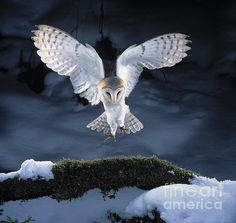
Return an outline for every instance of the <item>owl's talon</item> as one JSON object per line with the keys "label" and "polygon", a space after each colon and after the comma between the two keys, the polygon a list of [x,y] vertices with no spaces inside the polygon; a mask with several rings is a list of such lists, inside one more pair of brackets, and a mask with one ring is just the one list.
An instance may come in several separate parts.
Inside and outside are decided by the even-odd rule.
{"label": "owl's talon", "polygon": [[105,142],[109,140],[113,140],[115,143],[116,141],[115,135],[114,135],[110,133],[111,134],[108,134],[106,139],[103,141]]}
{"label": "owl's talon", "polygon": [[119,131],[120,130],[122,134],[125,134],[126,129],[125,129],[124,125],[123,127],[119,127]]}

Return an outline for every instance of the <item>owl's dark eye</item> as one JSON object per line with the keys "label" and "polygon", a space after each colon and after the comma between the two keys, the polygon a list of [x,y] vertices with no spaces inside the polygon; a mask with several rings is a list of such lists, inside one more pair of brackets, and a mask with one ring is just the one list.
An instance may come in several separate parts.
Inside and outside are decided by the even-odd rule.
{"label": "owl's dark eye", "polygon": [[118,91],[117,96],[119,96],[121,92],[122,91]]}
{"label": "owl's dark eye", "polygon": [[111,97],[111,94],[108,92],[106,92],[106,95],[110,97]]}

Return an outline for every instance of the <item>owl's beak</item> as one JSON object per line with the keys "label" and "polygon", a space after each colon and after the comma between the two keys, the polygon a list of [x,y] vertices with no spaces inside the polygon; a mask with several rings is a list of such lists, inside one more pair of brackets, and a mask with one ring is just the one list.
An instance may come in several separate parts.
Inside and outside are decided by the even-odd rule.
{"label": "owl's beak", "polygon": [[114,94],[111,95],[112,100],[112,104],[115,104],[116,102],[116,98]]}

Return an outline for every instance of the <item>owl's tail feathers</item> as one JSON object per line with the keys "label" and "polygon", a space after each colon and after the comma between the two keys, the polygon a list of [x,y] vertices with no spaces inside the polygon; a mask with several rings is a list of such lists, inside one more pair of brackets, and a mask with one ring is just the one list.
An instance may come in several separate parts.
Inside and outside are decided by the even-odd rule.
{"label": "owl's tail feathers", "polygon": [[90,128],[92,130],[96,130],[98,132],[103,132],[103,134],[108,135],[110,132],[110,128],[107,122],[107,118],[105,112],[103,113],[96,119],[87,125],[87,128]]}
{"label": "owl's tail feathers", "polygon": [[[124,132],[128,134],[133,133],[135,133],[143,129],[143,124],[130,112],[128,112],[125,117],[124,127],[119,129],[118,127],[118,133]],[[109,135],[111,130],[110,131],[110,126],[108,125],[107,120],[106,113],[104,112],[96,119],[87,125],[87,128],[90,128],[91,130],[95,130],[98,132],[103,132],[104,135]]]}
{"label": "owl's tail feathers", "polygon": [[125,130],[124,128],[125,133],[129,134],[131,133],[135,133],[139,131],[144,127],[142,123],[130,112],[128,112],[125,117],[125,121],[124,125],[126,126],[124,126]]}

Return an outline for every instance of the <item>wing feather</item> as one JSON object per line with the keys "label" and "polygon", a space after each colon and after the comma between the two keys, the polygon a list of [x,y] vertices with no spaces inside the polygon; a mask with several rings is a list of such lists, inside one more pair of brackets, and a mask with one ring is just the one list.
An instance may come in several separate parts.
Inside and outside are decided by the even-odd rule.
{"label": "wing feather", "polygon": [[83,45],[71,36],[63,31],[54,27],[45,25],[38,25],[37,27],[38,29],[33,31],[34,35],[32,38],[35,46],[39,49],[37,53],[41,58],[41,59],[46,65],[48,67],[60,75],[64,75],[69,76],[73,86],[74,92],[79,94],[87,99],[92,105],[100,103],[100,99],[99,92],[97,86],[100,80],[104,79],[104,71],[103,64],[101,59],[97,53],[94,48],[87,44]]}
{"label": "wing feather", "polygon": [[126,84],[126,96],[127,98],[137,83],[140,75],[143,70],[143,68],[147,68],[151,70],[164,67],[170,67],[180,62],[183,58],[187,56],[186,51],[192,49],[186,45],[190,42],[187,38],[188,36],[183,34],[177,33],[173,33],[160,36],[147,41],[139,45],[134,45],[128,48],[121,54],[117,60],[117,76],[124,80]]}

